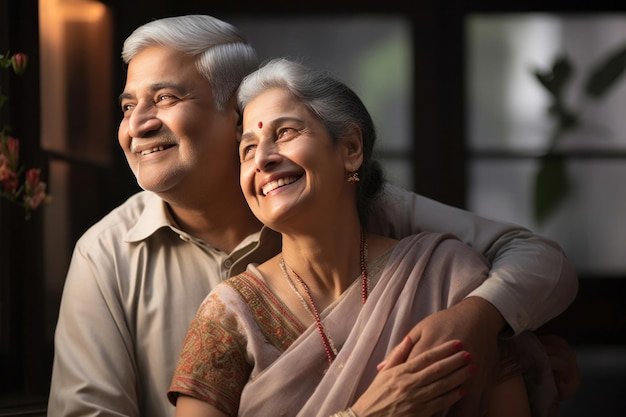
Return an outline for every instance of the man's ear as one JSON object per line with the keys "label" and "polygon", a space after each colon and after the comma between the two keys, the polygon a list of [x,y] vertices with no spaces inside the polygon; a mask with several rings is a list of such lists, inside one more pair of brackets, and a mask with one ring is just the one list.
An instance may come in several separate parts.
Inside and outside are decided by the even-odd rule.
{"label": "man's ear", "polygon": [[363,161],[363,141],[361,131],[357,126],[352,126],[344,136],[340,140],[343,151],[344,163],[344,169],[348,172],[353,172],[359,169]]}

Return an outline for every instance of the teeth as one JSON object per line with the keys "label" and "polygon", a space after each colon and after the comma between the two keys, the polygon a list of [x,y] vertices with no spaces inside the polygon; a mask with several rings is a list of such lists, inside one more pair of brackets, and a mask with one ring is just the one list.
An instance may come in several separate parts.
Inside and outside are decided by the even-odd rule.
{"label": "teeth", "polygon": [[154,152],[161,151],[169,147],[165,146],[159,146],[151,149],[146,149],[148,150],[141,151],[141,155],[146,155],[150,154]]}
{"label": "teeth", "polygon": [[281,178],[276,181],[273,181],[267,184],[262,187],[262,192],[264,196],[266,195],[273,190],[274,190],[285,185],[286,185],[290,184],[294,182],[299,178],[295,177],[284,177],[286,178]]}

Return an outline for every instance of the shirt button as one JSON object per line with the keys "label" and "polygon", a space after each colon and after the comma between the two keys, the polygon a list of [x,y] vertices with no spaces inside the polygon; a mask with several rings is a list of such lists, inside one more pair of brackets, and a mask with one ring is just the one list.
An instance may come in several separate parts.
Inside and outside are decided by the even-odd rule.
{"label": "shirt button", "polygon": [[224,261],[224,267],[228,269],[231,268],[231,267],[233,263],[230,259],[228,259]]}

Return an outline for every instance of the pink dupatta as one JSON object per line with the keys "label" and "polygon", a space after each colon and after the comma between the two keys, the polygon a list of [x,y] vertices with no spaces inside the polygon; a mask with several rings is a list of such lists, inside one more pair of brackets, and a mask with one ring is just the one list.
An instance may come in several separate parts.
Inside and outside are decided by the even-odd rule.
{"label": "pink dupatta", "polygon": [[332,305],[323,314],[323,321],[327,331],[340,352],[329,368],[315,325],[310,327],[277,359],[264,369],[253,374],[243,391],[238,415],[242,417],[279,416],[326,417],[353,404],[369,385],[377,373],[376,366],[394,346],[398,344],[412,327],[426,316],[457,303],[485,280],[489,269],[486,261],[459,240],[447,234],[424,233],[401,240],[395,247],[365,305],[361,303],[359,285],[353,285]]}

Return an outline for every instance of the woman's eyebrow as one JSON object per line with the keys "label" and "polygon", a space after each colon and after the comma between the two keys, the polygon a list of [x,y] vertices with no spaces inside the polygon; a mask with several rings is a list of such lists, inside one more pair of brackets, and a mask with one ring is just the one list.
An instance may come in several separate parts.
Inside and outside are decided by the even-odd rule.
{"label": "woman's eyebrow", "polygon": [[240,138],[239,139],[239,143],[241,143],[252,139],[255,135],[252,131],[248,130],[250,131],[243,132]]}

